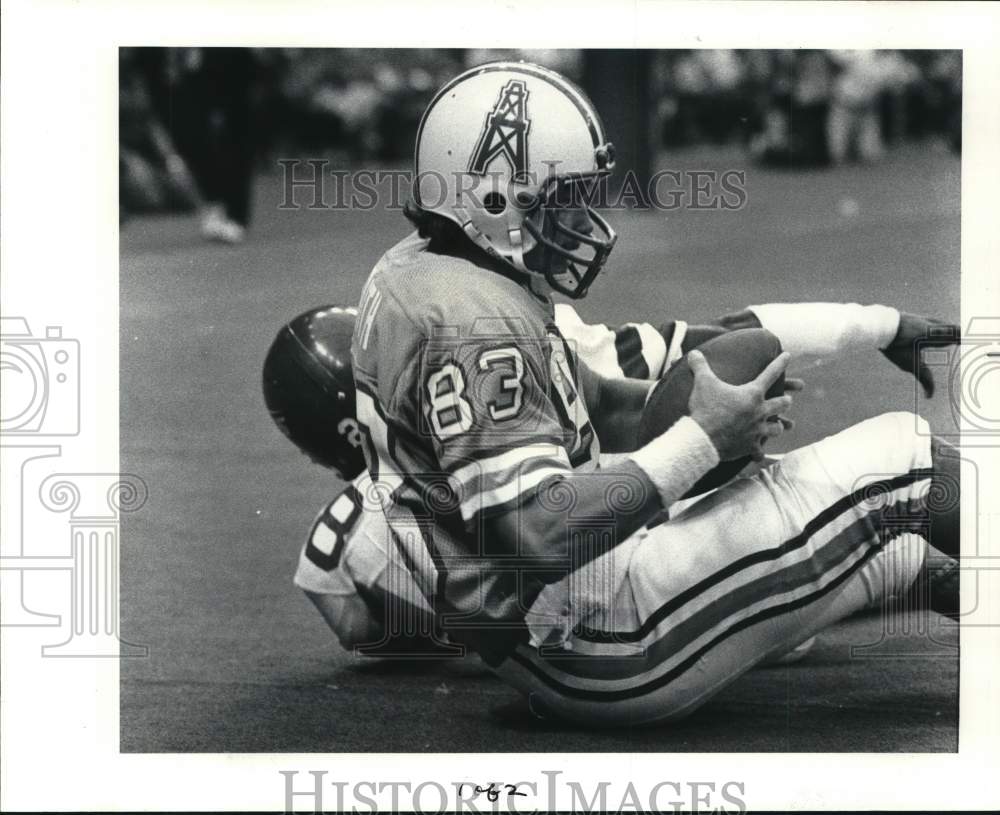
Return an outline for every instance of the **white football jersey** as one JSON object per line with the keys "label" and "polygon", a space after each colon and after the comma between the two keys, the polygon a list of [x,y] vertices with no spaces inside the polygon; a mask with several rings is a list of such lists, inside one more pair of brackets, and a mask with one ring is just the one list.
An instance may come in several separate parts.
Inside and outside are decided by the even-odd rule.
{"label": "white football jersey", "polygon": [[294,578],[295,585],[307,592],[352,600],[360,593],[368,597],[400,596],[411,604],[425,609],[429,606],[405,562],[403,550],[398,545],[378,505],[365,500],[371,482],[366,471],[345,487],[319,514],[300,553],[298,565]]}

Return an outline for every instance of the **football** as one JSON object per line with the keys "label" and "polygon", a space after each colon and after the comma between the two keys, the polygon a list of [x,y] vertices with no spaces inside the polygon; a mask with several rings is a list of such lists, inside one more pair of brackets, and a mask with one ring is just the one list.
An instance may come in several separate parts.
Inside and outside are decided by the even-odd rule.
{"label": "football", "polygon": [[[719,379],[734,385],[746,384],[758,376],[782,351],[780,342],[775,335],[764,329],[755,328],[733,331],[711,339],[698,346],[712,370]],[[685,356],[672,365],[652,391],[643,413],[639,430],[639,446],[644,445],[667,430],[681,417],[688,414],[688,403],[694,381],[694,375]],[[747,456],[722,462],[698,481],[683,497],[690,498],[721,486],[737,475],[752,460]],[[781,395],[785,390],[783,373],[767,392],[767,398]]]}

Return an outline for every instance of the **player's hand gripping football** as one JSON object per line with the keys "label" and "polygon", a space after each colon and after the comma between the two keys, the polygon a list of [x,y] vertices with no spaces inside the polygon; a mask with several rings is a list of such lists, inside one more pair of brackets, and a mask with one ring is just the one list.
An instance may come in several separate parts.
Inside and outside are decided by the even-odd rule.
{"label": "player's hand gripping football", "polygon": [[891,362],[904,371],[913,375],[923,388],[927,398],[934,396],[935,384],[931,369],[924,363],[919,349],[926,347],[943,347],[959,343],[961,339],[959,326],[934,318],[901,312],[898,331],[891,344],[881,351]]}
{"label": "player's hand gripping football", "polygon": [[764,458],[763,443],[769,438],[775,437],[791,427],[791,421],[781,415],[791,407],[792,397],[789,392],[802,389],[801,380],[786,379],[786,394],[768,399],[765,393],[779,378],[787,367],[790,357],[787,352],[780,354],[751,382],[738,386],[729,384],[716,377],[701,351],[693,350],[687,355],[694,377],[694,384],[689,400],[689,413],[711,439],[722,462],[748,455],[757,462]]}

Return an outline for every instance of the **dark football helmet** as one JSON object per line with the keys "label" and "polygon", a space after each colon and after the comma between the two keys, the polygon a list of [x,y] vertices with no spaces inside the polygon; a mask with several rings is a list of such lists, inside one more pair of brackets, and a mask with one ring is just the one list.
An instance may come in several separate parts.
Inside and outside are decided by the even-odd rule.
{"label": "dark football helmet", "polygon": [[308,311],[294,318],[279,331],[268,352],[263,367],[263,389],[264,399],[271,416],[282,432],[314,462],[337,471],[344,480],[356,478],[366,466],[362,448],[362,438],[356,416],[356,395],[351,365],[350,345],[357,315],[356,308],[328,305]]}

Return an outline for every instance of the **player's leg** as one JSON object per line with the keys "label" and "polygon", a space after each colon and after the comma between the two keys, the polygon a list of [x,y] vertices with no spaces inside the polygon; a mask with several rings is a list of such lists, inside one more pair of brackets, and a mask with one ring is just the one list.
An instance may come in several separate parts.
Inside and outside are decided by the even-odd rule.
{"label": "player's leg", "polygon": [[834,164],[842,164],[846,159],[849,147],[851,128],[851,112],[843,103],[835,102],[830,107],[827,118],[827,142],[830,161]]}
{"label": "player's leg", "polygon": [[581,633],[570,642],[573,651],[549,655],[524,647],[501,667],[500,674],[562,716],[602,724],[646,723],[687,714],[769,654],[790,649],[837,620],[864,608],[881,606],[884,597],[905,591],[921,569],[928,526],[924,502],[931,478],[930,439],[918,432],[916,416],[888,413],[786,456],[778,465],[749,479],[739,479],[650,533],[637,549],[628,566],[634,607],[627,612],[642,621],[637,629],[616,627],[613,637]]}
{"label": "player's leg", "polygon": [[928,499],[931,509],[929,520],[929,544],[924,566],[905,600],[905,607],[912,609],[928,609],[954,620],[958,619],[960,611],[960,503],[961,494],[960,459],[957,448],[934,437],[931,445],[933,477]]}
{"label": "player's leg", "polygon": [[960,569],[958,560],[934,551],[930,550],[924,569],[914,588],[919,601],[918,607],[930,609],[953,620],[958,620],[960,613]]}
{"label": "player's leg", "polygon": [[858,132],[857,139],[857,152],[860,160],[868,162],[879,160],[884,154],[884,149],[879,114],[872,102],[859,113],[857,127]]}
{"label": "player's leg", "polygon": [[931,443],[932,467],[934,475],[928,503],[931,509],[930,518],[930,539],[935,548],[953,558],[960,558],[960,500],[961,490],[960,457],[957,448],[938,438],[932,438]]}
{"label": "player's leg", "polygon": [[[534,713],[589,725],[619,727],[650,725],[678,719],[690,714],[762,661],[762,655],[784,655],[795,653],[790,644],[803,635],[812,636],[854,612],[876,606],[870,586],[883,584],[884,571],[873,579],[856,576],[833,594],[813,600],[808,607],[767,618],[765,608],[750,617],[765,616],[740,630],[741,619],[734,620],[729,631],[721,630],[701,648],[683,648],[683,625],[644,646],[574,641],[572,651],[543,653],[524,645],[495,671],[501,678],[527,695]],[[872,562],[887,561],[892,564],[889,570],[903,577],[901,584],[913,579],[924,543],[914,536],[893,543],[890,552]],[[674,647],[681,651],[673,661],[669,658]]]}

